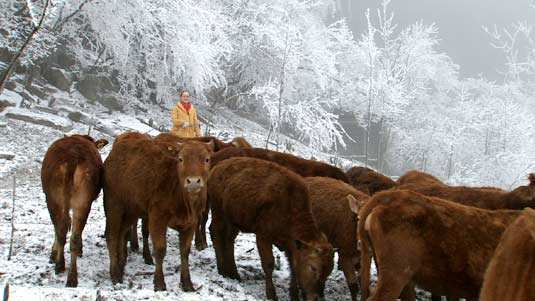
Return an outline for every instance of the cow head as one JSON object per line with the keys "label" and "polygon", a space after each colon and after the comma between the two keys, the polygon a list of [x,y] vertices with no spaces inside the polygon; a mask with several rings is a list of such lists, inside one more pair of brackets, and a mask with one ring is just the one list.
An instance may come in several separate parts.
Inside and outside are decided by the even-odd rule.
{"label": "cow head", "polygon": [[292,252],[292,261],[296,278],[304,300],[319,300],[323,298],[323,291],[326,280],[333,268],[333,259],[334,251],[332,247],[328,242],[325,236],[322,233],[320,240],[313,242],[306,242],[298,240],[295,241],[295,251]]}
{"label": "cow head", "polygon": [[516,209],[520,210],[527,207],[531,208],[535,208],[535,173],[531,173],[528,177],[530,183],[526,186],[521,186],[515,189],[509,193],[508,198],[508,202],[514,202],[514,204],[510,204],[509,208]]}
{"label": "cow head", "polygon": [[214,145],[213,141],[207,142],[188,141],[183,143],[177,142],[177,154],[176,154],[178,178],[179,184],[184,192],[190,196],[206,192],[206,185],[210,167],[211,157],[213,153]]}

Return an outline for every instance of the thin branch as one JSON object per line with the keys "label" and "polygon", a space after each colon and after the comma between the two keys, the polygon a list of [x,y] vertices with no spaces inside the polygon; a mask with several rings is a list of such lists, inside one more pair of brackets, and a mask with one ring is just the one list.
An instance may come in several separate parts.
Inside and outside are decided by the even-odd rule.
{"label": "thin branch", "polygon": [[41,28],[46,15],[46,13],[50,3],[50,0],[46,0],[45,6],[44,7],[38,24],[34,27],[32,31],[28,36],[18,52],[9,64],[9,66],[3,74],[0,80],[0,95],[3,91],[7,81],[14,69],[16,64],[34,37]]}

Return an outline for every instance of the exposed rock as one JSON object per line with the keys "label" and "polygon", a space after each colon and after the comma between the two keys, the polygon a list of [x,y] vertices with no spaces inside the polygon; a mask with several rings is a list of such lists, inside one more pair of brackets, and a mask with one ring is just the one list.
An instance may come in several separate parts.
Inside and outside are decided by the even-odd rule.
{"label": "exposed rock", "polygon": [[85,76],[78,82],[77,86],[77,90],[85,97],[93,101],[98,101],[101,93],[109,92],[114,90],[114,85],[108,77],[95,75],[90,74]]}
{"label": "exposed rock", "polygon": [[8,152],[4,152],[0,151],[0,159],[9,160],[13,160],[15,158],[15,154],[13,153]]}
{"label": "exposed rock", "polygon": [[16,83],[14,81],[8,80],[5,85],[5,88],[11,90],[15,90],[16,88]]}
{"label": "exposed rock", "polygon": [[8,118],[27,122],[45,126],[60,130],[64,132],[70,131],[72,128],[72,122],[65,118],[47,113],[37,112],[33,112],[27,109],[19,108],[10,108],[5,115]]}
{"label": "exposed rock", "polygon": [[29,85],[31,86],[27,86],[26,88],[30,93],[43,100],[47,98],[48,95],[47,94],[44,90],[44,89],[39,87],[35,85]]}
{"label": "exposed rock", "polygon": [[0,112],[1,112],[8,107],[12,107],[16,106],[21,103],[23,99],[22,96],[17,93],[10,90],[5,89],[1,95],[0,96]]}
{"label": "exposed rock", "polygon": [[43,106],[35,106],[34,108],[40,111],[47,113],[49,113],[57,115],[59,111],[57,109],[49,107]]}
{"label": "exposed rock", "polygon": [[45,71],[44,75],[42,76],[46,79],[53,85],[59,89],[65,91],[69,91],[72,84],[72,80],[69,74],[64,71],[64,70],[57,68],[52,67]]}
{"label": "exposed rock", "polygon": [[117,98],[117,97],[111,94],[108,94],[98,98],[98,102],[111,111],[120,111],[124,110],[122,105]]}

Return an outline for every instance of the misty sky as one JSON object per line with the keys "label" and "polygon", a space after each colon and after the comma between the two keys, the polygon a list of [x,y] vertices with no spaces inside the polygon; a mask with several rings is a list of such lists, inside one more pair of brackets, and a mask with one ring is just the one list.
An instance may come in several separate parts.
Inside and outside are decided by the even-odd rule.
{"label": "misty sky", "polygon": [[[506,26],[516,21],[526,20],[535,25],[535,9],[529,7],[530,0],[391,0],[390,10],[394,12],[396,21],[402,27],[422,19],[425,23],[436,23],[439,28],[439,36],[442,40],[440,47],[451,57],[456,64],[460,65],[460,76],[476,77],[481,73],[490,79],[498,80],[502,78],[496,70],[503,64],[504,60],[499,50],[493,49],[489,44],[490,38],[482,29],[483,24],[492,29],[494,24]],[[343,16],[347,18],[356,38],[364,29],[366,23],[364,13],[367,7],[372,8],[372,16],[376,17],[376,8],[380,7],[381,0],[340,0],[339,3]]]}

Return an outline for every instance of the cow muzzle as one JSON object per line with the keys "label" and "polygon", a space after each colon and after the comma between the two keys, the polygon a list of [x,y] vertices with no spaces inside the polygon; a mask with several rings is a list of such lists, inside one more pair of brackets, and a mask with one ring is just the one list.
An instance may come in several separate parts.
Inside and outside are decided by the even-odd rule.
{"label": "cow muzzle", "polygon": [[199,192],[204,186],[204,182],[202,178],[200,177],[187,177],[185,180],[184,188],[190,193],[195,192]]}

